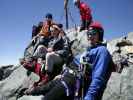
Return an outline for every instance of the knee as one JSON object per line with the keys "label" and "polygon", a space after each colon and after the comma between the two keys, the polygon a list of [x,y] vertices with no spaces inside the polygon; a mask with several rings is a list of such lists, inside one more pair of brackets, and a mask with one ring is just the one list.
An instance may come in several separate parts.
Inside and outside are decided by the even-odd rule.
{"label": "knee", "polygon": [[52,53],[47,53],[46,56],[46,60],[51,59],[52,59],[52,58],[54,54]]}

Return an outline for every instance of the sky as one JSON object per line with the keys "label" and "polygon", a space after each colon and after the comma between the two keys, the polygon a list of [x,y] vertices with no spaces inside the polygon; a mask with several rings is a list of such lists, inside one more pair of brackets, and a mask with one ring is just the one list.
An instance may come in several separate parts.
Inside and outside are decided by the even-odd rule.
{"label": "sky", "polygon": [[[0,0],[0,65],[13,64],[18,64],[18,59],[23,57],[23,53],[25,48],[28,44],[31,38],[32,25],[34,24],[38,24],[38,22],[43,20],[45,15],[45,14],[49,12],[53,14],[54,20],[56,22],[65,24],[65,19],[64,15],[63,4],[64,0]],[[93,20],[101,22],[104,28],[105,32],[105,39],[108,40],[119,37],[125,35],[130,32],[133,32],[133,8],[132,3],[133,5],[133,0],[81,0],[87,3],[90,7],[92,11]],[[69,6],[68,4],[69,12],[69,19],[70,28],[74,26],[74,24],[79,25],[80,25],[80,18],[78,10],[74,5],[72,0],[69,0]],[[72,18],[70,16],[71,14]]]}

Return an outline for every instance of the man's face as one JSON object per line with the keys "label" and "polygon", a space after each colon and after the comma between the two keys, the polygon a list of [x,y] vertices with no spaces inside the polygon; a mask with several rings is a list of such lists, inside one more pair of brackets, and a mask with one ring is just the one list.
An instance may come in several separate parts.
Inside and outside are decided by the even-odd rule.
{"label": "man's face", "polygon": [[99,41],[99,33],[94,31],[89,30],[87,34],[87,40],[91,43],[89,44],[94,45],[98,43]]}

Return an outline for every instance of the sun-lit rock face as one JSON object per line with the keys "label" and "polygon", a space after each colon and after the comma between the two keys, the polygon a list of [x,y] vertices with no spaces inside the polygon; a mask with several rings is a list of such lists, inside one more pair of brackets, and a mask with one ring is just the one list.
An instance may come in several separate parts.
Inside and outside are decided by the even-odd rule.
{"label": "sun-lit rock face", "polygon": [[[109,47],[111,54],[112,52],[112,57],[115,51],[116,53],[119,49],[121,51],[117,54],[119,54],[123,57],[129,58],[128,59],[128,66],[123,69],[121,73],[119,73],[113,72],[109,81],[105,92],[103,98],[103,100],[133,100],[133,39],[132,41],[133,35],[133,31],[131,34],[130,32],[126,38],[125,37],[123,38],[124,37],[117,39],[113,40],[109,43]],[[114,59],[118,59],[117,55],[115,58],[114,56]],[[118,45],[119,43],[119,47]]]}

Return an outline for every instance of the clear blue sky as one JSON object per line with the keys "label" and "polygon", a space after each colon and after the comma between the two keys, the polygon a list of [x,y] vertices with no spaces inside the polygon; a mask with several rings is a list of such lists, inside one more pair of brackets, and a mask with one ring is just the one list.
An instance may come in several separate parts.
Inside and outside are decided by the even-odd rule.
{"label": "clear blue sky", "polygon": [[[24,49],[30,40],[31,36],[31,32],[32,26],[33,24],[37,24],[38,22],[43,20],[43,18],[47,12],[51,12],[53,15],[55,21],[57,22],[64,23],[65,18],[63,16],[63,1],[65,0],[0,0],[0,65],[9,64],[14,64],[18,63],[18,58],[21,58],[23,54]],[[105,30],[105,38],[108,39],[112,39],[112,38],[121,36],[125,35],[129,32],[133,31],[133,4],[133,0],[84,0],[85,2],[89,4],[92,10],[93,18],[93,19],[101,22]],[[77,9],[73,6],[72,0],[69,0],[69,10],[75,21],[77,25],[78,23],[79,25],[80,19],[79,14]],[[71,21],[71,26],[73,26],[73,24]]]}

